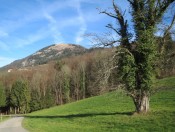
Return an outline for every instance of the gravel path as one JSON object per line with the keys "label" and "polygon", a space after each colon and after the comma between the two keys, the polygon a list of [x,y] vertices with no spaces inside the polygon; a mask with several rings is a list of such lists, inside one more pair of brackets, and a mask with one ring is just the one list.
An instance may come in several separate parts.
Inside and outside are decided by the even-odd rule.
{"label": "gravel path", "polygon": [[0,124],[0,132],[29,132],[23,128],[22,127],[21,123],[22,125],[22,121],[24,117],[14,117],[1,123]]}

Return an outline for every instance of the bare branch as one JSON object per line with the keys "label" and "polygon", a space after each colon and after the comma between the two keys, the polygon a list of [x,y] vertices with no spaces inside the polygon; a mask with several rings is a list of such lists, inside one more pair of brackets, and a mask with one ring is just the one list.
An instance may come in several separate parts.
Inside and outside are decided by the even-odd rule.
{"label": "bare branch", "polygon": [[160,19],[166,10],[169,6],[171,4],[175,1],[173,0],[162,0],[164,1],[158,0],[158,5],[156,9],[155,8],[156,13],[155,20],[160,20]]}
{"label": "bare branch", "polygon": [[[111,29],[121,37],[120,42],[122,43],[120,44],[127,48],[130,48],[129,41],[130,37],[128,36],[130,36],[128,32],[128,25],[127,20],[124,19],[124,17],[125,11],[122,15],[122,13],[119,9],[115,3],[115,1],[113,0],[112,6],[113,4],[114,13],[108,12],[106,10],[104,11],[100,11],[100,13],[102,13],[114,18],[115,18],[119,25],[119,27],[117,30],[114,26],[113,28],[113,25],[109,24],[106,26],[107,28]],[[107,44],[107,46],[108,46],[114,43],[118,42],[119,41],[114,41],[111,43]]]}
{"label": "bare branch", "polygon": [[133,0],[128,0],[128,1],[132,6],[134,4]]}
{"label": "bare branch", "polygon": [[170,25],[168,27],[164,33],[164,37],[167,36],[168,33],[172,28],[175,23],[175,13],[174,15]]}
{"label": "bare branch", "polygon": [[102,47],[100,46],[107,47],[114,47],[119,41],[120,43],[120,41],[113,37],[112,33],[104,33],[100,35],[101,34],[96,35],[98,34],[94,34],[90,33],[92,34],[87,34],[84,36],[90,38],[90,40],[94,45],[96,47],[100,47],[98,46]]}
{"label": "bare branch", "polygon": [[105,14],[116,19],[117,19],[116,15],[110,12],[105,11],[107,10],[101,11],[101,9],[97,8],[97,11],[98,9],[100,14]]}
{"label": "bare branch", "polygon": [[105,26],[113,30],[119,35],[121,35],[121,33],[116,30],[118,29],[114,28],[111,24],[107,24],[109,25]]}

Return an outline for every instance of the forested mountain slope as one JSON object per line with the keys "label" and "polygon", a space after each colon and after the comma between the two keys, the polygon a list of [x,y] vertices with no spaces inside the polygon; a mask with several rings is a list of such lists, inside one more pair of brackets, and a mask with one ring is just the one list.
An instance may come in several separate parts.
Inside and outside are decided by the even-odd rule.
{"label": "forested mountain slope", "polygon": [[11,69],[13,69],[18,68],[16,69],[22,68],[34,66],[45,64],[51,61],[60,59],[64,57],[72,56],[81,54],[86,52],[86,48],[83,47],[79,45],[71,44],[55,44],[51,45],[42,49],[31,55],[29,55],[29,56],[19,60],[17,60],[6,66],[0,69],[7,69],[5,70]]}

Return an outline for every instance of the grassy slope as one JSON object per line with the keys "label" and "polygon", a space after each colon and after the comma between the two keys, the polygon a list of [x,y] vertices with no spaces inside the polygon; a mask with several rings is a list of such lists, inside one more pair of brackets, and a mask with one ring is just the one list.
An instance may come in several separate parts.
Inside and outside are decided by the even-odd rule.
{"label": "grassy slope", "polygon": [[24,126],[32,132],[50,132],[57,131],[74,132],[72,131],[78,132],[95,131],[99,132],[106,131],[174,131],[175,129],[175,77],[165,79],[156,82],[156,86],[165,86],[169,88],[171,87],[174,89],[169,90],[165,90],[158,93],[152,96],[150,104],[151,110],[152,111],[145,115],[130,115],[130,113],[134,111],[134,106],[132,101],[129,97],[125,96],[123,92],[119,91],[105,94],[101,96],[94,97],[77,102],[72,103],[61,106],[39,111],[28,115],[28,116],[24,121]]}
{"label": "grassy slope", "polygon": [[2,119],[2,121],[0,116],[0,122],[2,122],[10,118],[8,117],[4,117],[3,115]]}

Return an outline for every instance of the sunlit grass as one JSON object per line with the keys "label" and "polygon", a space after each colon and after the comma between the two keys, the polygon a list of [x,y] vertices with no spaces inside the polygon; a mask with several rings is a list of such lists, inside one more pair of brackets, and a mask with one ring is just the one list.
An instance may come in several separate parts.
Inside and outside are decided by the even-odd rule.
{"label": "sunlit grass", "polygon": [[158,80],[155,81],[154,86],[156,88],[175,88],[175,76],[171,77],[169,77]]}
{"label": "sunlit grass", "polygon": [[[29,131],[34,132],[52,132],[56,131],[65,132],[90,132],[123,131],[136,131],[140,132],[147,131],[174,131],[175,129],[175,85],[171,83],[172,89],[160,91],[160,92],[155,94],[151,97],[150,104],[150,111],[148,114],[144,114],[140,115],[137,114],[131,115],[134,110],[134,105],[130,97],[126,96],[121,90],[114,92],[105,94],[101,96],[94,97],[83,100],[65,105],[39,111],[32,113],[27,116],[24,121],[24,125]],[[163,84],[170,84],[167,82],[175,83],[175,77],[174,81],[170,81],[172,78],[160,81]]]}

